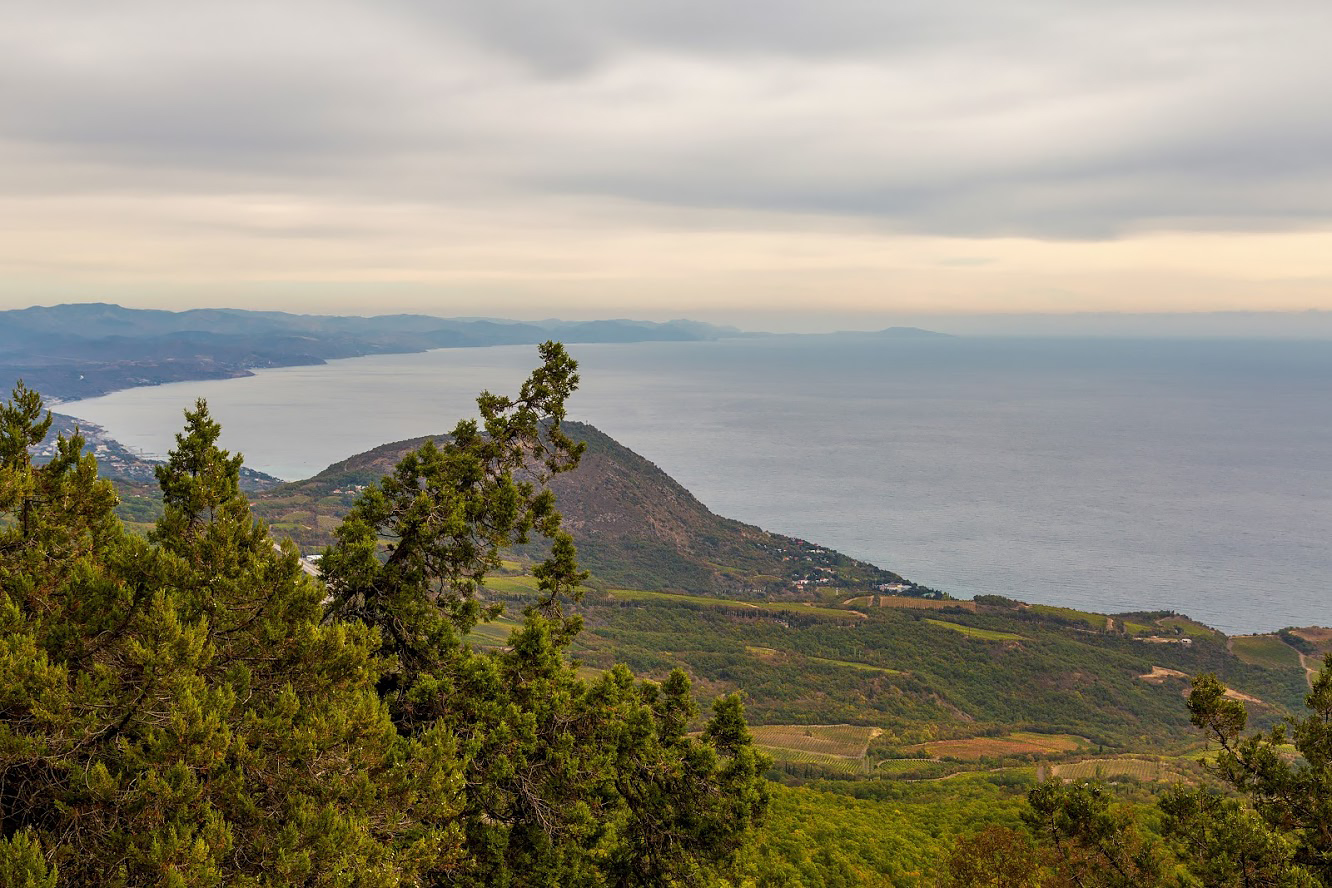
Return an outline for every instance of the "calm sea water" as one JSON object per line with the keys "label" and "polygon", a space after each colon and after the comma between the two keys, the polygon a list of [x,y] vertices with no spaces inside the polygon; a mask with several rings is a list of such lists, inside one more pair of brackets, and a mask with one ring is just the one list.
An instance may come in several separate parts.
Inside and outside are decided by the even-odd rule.
{"label": "calm sea water", "polygon": [[[971,339],[873,342],[804,337],[716,342],[573,346],[584,380],[569,415],[592,423],[658,464],[720,514],[820,542],[959,596],[990,593],[1096,610],[1175,609],[1230,632],[1266,631],[1288,625],[1332,625],[1332,343]],[[505,347],[351,359],[323,366],[269,370],[247,379],[163,385],[63,405],[60,410],[99,424],[127,445],[158,456],[169,450],[184,407],[203,396],[224,426],[224,446],[245,452],[249,466],[289,479],[307,477],[332,462],[388,441],[445,431],[472,409],[478,390],[513,391],[536,360],[532,347]]]}

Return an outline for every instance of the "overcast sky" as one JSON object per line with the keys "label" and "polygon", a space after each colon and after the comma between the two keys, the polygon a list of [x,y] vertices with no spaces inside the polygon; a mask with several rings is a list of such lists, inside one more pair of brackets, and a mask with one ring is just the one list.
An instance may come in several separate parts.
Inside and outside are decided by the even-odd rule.
{"label": "overcast sky", "polygon": [[1325,0],[1063,0],[819,0],[624,0],[541,2],[410,0],[223,2],[0,3],[0,308],[97,299],[144,307],[219,305],[344,313],[419,311],[445,315],[698,317],[771,328],[872,326],[881,321],[954,312],[1332,309],[1332,2]]}

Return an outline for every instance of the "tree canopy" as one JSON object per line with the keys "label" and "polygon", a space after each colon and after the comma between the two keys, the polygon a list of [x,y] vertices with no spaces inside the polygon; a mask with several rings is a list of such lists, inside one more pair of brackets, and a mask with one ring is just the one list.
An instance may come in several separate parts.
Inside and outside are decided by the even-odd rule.
{"label": "tree canopy", "polygon": [[[540,364],[515,397],[480,395],[480,422],[464,421],[443,441],[420,448],[364,493],[322,559],[323,583],[303,574],[294,547],[276,545],[239,491],[240,458],[217,447],[221,429],[202,400],[193,407],[168,461],[157,470],[166,512],[147,539],[128,533],[114,515],[116,496],[77,436],[59,440],[54,460],[37,466],[29,454],[50,428],[40,397],[20,384],[0,413],[0,884],[24,886],[144,885],[333,886],[466,885],[693,885],[714,880],[765,810],[764,761],[752,745],[738,698],[721,698],[701,724],[684,672],[658,683],[638,680],[624,666],[581,679],[569,652],[581,621],[565,611],[584,578],[545,481],[576,466],[580,450],[559,430],[566,399],[577,385],[576,365],[556,342],[544,344]],[[541,591],[502,650],[477,650],[467,634],[497,611],[485,601],[484,581],[505,548],[535,533],[550,540],[550,556],[534,569]]]}
{"label": "tree canopy", "polygon": [[1306,698],[1308,713],[1264,732],[1246,735],[1247,711],[1213,674],[1196,676],[1187,702],[1192,721],[1218,747],[1211,769],[1218,783],[1198,787],[1175,786],[1162,795],[1151,820],[1112,799],[1106,788],[1094,783],[1065,784],[1054,778],[1031,792],[1027,823],[1055,852],[1053,870],[1071,885],[1111,888],[1138,886],[1205,886],[1212,888],[1308,888],[1332,885],[1332,655],[1328,655]]}

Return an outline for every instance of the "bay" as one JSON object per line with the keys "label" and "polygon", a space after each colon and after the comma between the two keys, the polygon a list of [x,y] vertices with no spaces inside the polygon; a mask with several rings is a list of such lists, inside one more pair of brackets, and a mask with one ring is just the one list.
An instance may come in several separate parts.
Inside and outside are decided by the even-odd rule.
{"label": "bay", "polygon": [[[907,340],[810,336],[725,340],[718,342],[572,346],[584,383],[570,404],[570,417],[592,423],[662,467],[720,514],[829,545],[960,597],[989,593],[1100,611],[1175,609],[1234,634],[1332,622],[1332,344],[1321,342],[1163,341],[978,338]],[[348,359],[319,366],[262,370],[249,378],[152,386],[59,406],[61,411],[101,425],[119,441],[153,456],[165,454],[182,423],[181,410],[203,396],[224,426],[223,445],[246,453],[248,466],[288,479],[307,477],[339,459],[392,440],[447,431],[459,417],[473,415],[477,391],[512,392],[537,360],[531,347],[496,347]]]}

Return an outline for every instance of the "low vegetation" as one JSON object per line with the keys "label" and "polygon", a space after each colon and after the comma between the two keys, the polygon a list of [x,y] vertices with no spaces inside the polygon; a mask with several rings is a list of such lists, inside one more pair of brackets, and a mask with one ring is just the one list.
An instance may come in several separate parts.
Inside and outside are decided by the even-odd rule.
{"label": "low vegetation", "polygon": [[1275,635],[1250,635],[1230,637],[1230,648],[1237,658],[1246,663],[1270,669],[1300,668],[1300,653]]}

